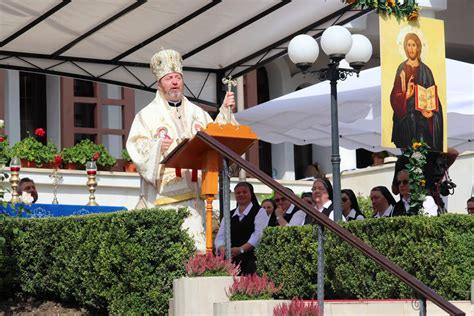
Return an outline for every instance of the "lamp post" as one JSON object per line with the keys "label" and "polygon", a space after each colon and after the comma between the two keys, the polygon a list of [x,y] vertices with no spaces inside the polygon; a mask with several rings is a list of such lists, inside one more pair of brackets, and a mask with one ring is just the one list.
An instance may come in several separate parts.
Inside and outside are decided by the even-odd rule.
{"label": "lamp post", "polygon": [[[331,158],[334,190],[333,194],[334,220],[338,221],[342,219],[341,192],[340,169],[339,140],[338,115],[337,102],[337,81],[346,79],[348,75],[359,74],[361,68],[365,65],[372,55],[372,47],[370,42],[364,35],[351,35],[347,29],[341,26],[331,26],[324,31],[321,38],[321,45],[323,50],[329,57],[329,62],[328,67],[318,70],[308,70],[316,60],[319,54],[318,44],[314,38],[308,35],[299,35],[292,39],[289,44],[288,51],[289,57],[296,66],[301,69],[303,73],[317,74],[320,80],[329,80],[331,87],[331,124],[332,154]],[[339,63],[344,57],[353,69],[340,68]]]}
{"label": "lamp post", "polygon": [[[372,55],[372,47],[370,42],[365,36],[359,35],[351,35],[347,29],[341,26],[331,26],[324,31],[321,38],[321,45],[323,50],[329,57],[329,62],[328,67],[318,70],[308,70],[316,60],[319,54],[319,48],[317,42],[313,37],[306,35],[298,35],[290,41],[288,48],[288,53],[290,58],[303,73],[317,74],[320,80],[329,80],[331,87],[331,124],[332,154],[331,158],[333,178],[333,202],[334,221],[342,220],[341,190],[340,169],[339,140],[338,115],[337,102],[337,81],[346,79],[348,75],[359,74],[361,68],[365,65]],[[324,313],[324,234],[323,225],[318,225],[318,288],[317,292],[319,309]],[[340,68],[339,63],[344,57],[353,69]]]}

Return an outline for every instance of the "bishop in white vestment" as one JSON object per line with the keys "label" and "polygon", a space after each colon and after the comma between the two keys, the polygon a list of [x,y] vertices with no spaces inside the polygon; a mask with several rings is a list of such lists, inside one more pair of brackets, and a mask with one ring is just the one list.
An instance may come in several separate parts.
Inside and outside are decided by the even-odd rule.
{"label": "bishop in white vestment", "polygon": [[[198,252],[205,253],[204,214],[205,210],[204,201],[200,199],[200,184],[197,171],[170,168],[166,168],[159,163],[168,154],[185,138],[191,138],[201,129],[206,127],[212,120],[209,114],[198,106],[192,103],[183,95],[182,60],[178,52],[171,50],[163,50],[152,56],[151,67],[158,81],[158,88],[155,99],[138,113],[136,115],[132,124],[126,146],[131,158],[136,165],[141,178],[140,198],[136,208],[149,208],[153,207],[176,208],[187,207],[191,214],[184,222],[183,229],[187,229],[194,241]],[[224,113],[229,113],[228,107],[232,108],[235,104],[233,93],[231,92],[226,95],[223,105],[216,121],[221,122]]]}

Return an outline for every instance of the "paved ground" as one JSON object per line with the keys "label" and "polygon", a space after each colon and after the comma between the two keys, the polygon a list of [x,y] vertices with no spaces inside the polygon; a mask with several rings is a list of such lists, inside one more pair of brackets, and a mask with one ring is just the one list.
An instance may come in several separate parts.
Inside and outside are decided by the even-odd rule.
{"label": "paved ground", "polygon": [[19,315],[86,315],[80,310],[60,303],[49,301],[42,301],[31,299],[18,299],[12,299],[4,300],[0,301],[0,316]]}

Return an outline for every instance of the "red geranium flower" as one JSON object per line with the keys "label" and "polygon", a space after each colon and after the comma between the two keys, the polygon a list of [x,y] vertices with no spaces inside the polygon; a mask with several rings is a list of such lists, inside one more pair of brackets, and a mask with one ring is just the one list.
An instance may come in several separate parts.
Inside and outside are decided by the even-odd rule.
{"label": "red geranium flower", "polygon": [[5,138],[2,136],[0,136],[0,143],[5,141]]}
{"label": "red geranium flower", "polygon": [[95,153],[92,158],[94,160],[92,161],[97,161],[100,157],[100,152],[95,152]]}
{"label": "red geranium flower", "polygon": [[42,128],[37,128],[34,133],[36,133],[34,134],[40,137],[43,137],[45,134],[45,130]]}
{"label": "red geranium flower", "polygon": [[54,163],[57,168],[61,163],[62,161],[62,158],[60,154],[56,154],[58,155],[55,155],[54,159]]}

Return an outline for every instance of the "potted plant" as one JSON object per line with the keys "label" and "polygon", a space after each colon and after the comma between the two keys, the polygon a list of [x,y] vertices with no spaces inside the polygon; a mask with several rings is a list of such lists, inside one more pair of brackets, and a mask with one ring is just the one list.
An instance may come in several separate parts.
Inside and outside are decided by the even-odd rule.
{"label": "potted plant", "polygon": [[64,163],[67,164],[66,168],[72,167],[69,165],[74,163],[76,170],[79,166],[82,168],[84,167],[87,161],[95,160],[97,165],[104,168],[109,168],[113,167],[116,163],[116,159],[111,156],[108,152],[106,148],[103,144],[97,144],[88,139],[85,139],[75,145],[71,147],[65,148],[62,150],[61,155]]}
{"label": "potted plant", "polygon": [[213,303],[229,301],[225,291],[232,283],[234,278],[240,271],[240,267],[225,259],[224,256],[215,256],[212,254],[205,255],[196,255],[190,258],[185,264],[186,276],[179,279],[175,279],[173,283],[173,300],[170,306],[172,311],[172,315],[189,315],[193,314],[200,315],[213,315]]}
{"label": "potted plant", "polygon": [[129,172],[136,172],[136,166],[131,159],[131,158],[126,148],[125,147],[122,151],[121,155],[123,160],[124,160],[124,171]]}
{"label": "potted plant", "polygon": [[35,132],[36,138],[30,135],[18,142],[13,145],[8,154],[10,158],[13,157],[18,157],[21,161],[23,167],[42,167],[43,165],[49,168],[53,161],[55,156],[58,152],[56,145],[51,141],[47,141],[46,145],[39,141],[36,137],[42,137],[45,135],[45,131],[41,128],[37,128]]}
{"label": "potted plant", "polygon": [[283,285],[277,286],[265,275],[261,276],[255,274],[247,276],[242,276],[239,278],[234,278],[233,283],[227,292],[230,302],[219,302],[214,304],[214,315],[239,315],[248,314],[273,315],[273,309],[283,301],[277,300],[273,300],[273,296],[281,290],[282,286]]}

